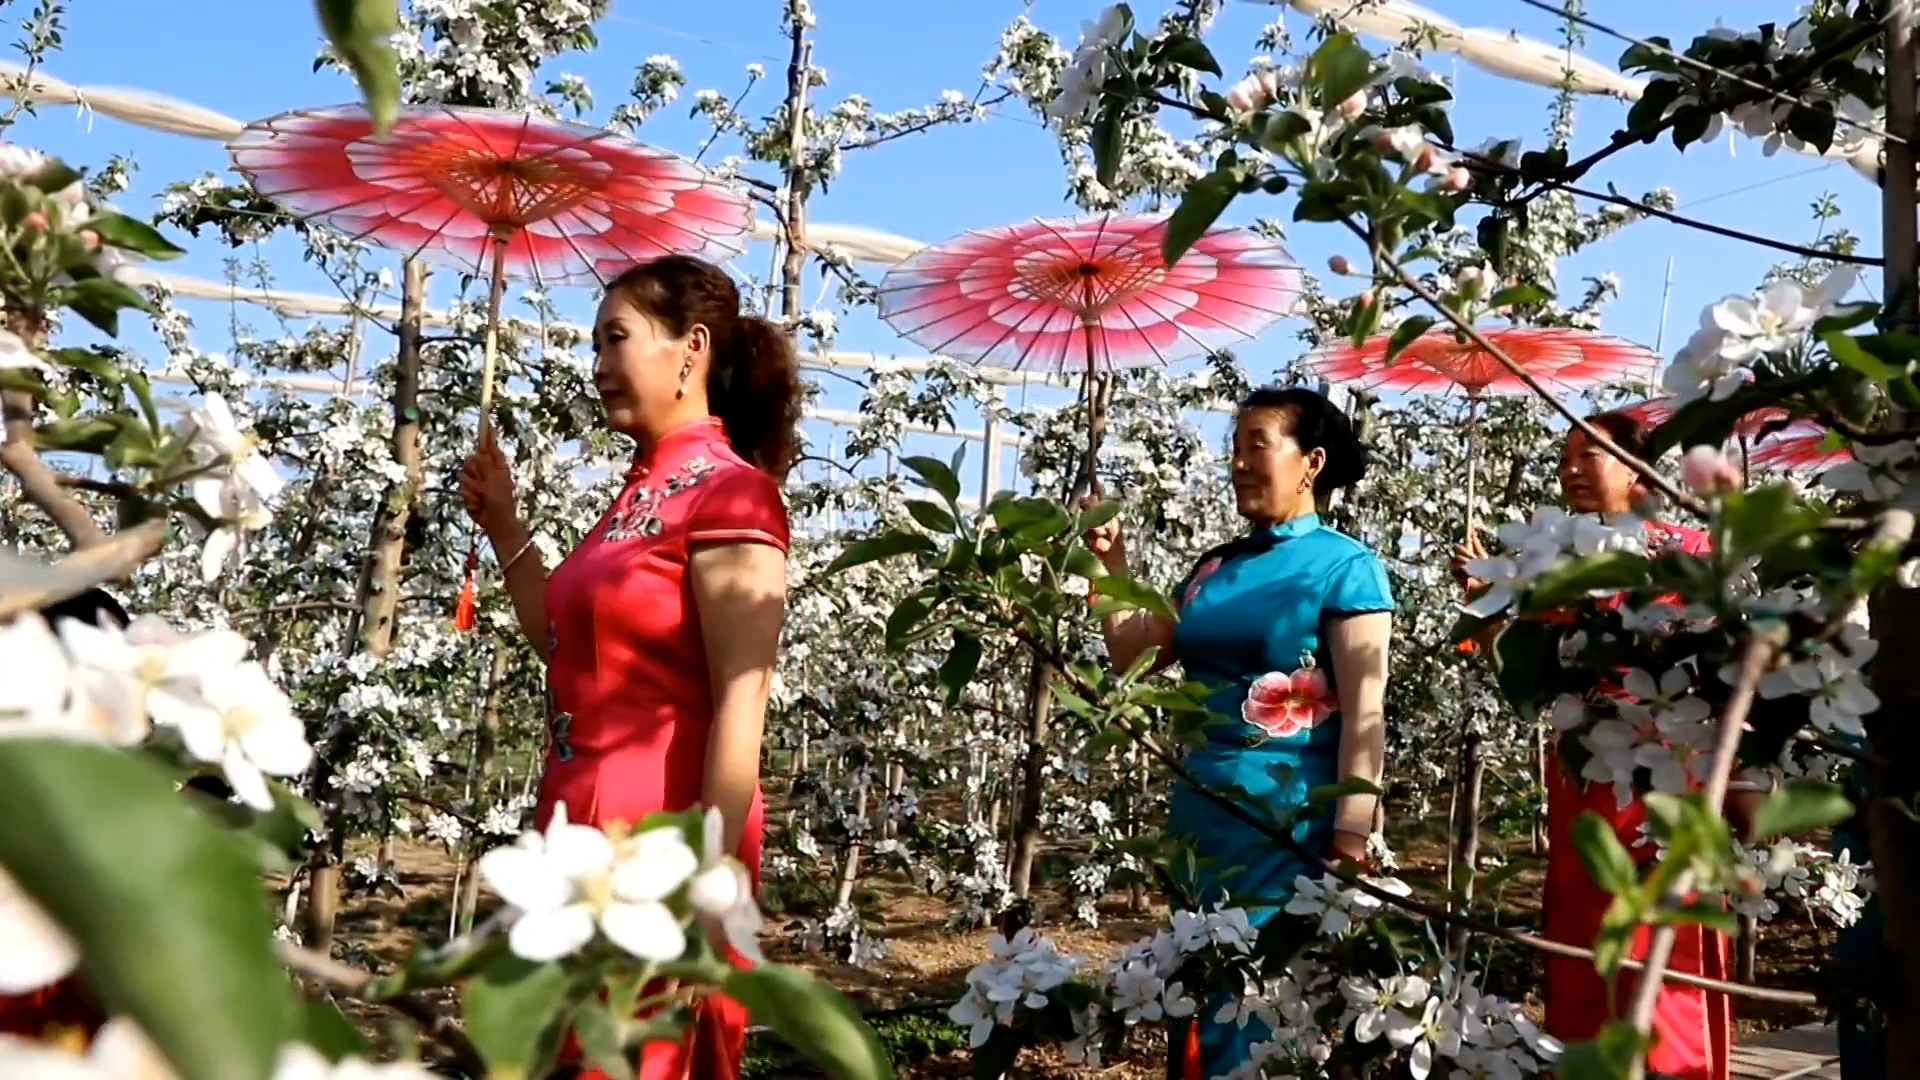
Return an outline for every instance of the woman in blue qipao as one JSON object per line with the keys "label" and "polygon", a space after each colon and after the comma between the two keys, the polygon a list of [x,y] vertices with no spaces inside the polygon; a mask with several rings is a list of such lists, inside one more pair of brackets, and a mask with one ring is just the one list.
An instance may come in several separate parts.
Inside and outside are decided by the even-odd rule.
{"label": "woman in blue qipao", "polygon": [[[1329,494],[1362,478],[1367,460],[1349,419],[1323,396],[1303,388],[1267,388],[1250,394],[1237,411],[1232,450],[1232,478],[1238,512],[1252,524],[1248,535],[1205,554],[1176,590],[1177,623],[1139,611],[1110,616],[1103,629],[1112,664],[1126,670],[1147,648],[1158,647],[1157,666],[1180,662],[1187,676],[1211,689],[1205,748],[1189,750],[1184,761],[1199,783],[1215,791],[1237,786],[1268,811],[1279,813],[1307,806],[1309,790],[1347,778],[1381,780],[1385,748],[1383,705],[1394,602],[1382,562],[1362,544],[1324,524],[1316,511]],[[1169,831],[1193,845],[1200,860],[1200,903],[1243,905],[1258,926],[1291,897],[1297,875],[1317,876],[1318,870],[1293,850],[1284,849],[1193,788],[1180,783],[1171,794]],[[1170,1054],[1169,1075],[1183,1080],[1224,1075],[1249,1058],[1252,1045],[1271,1037],[1263,1024],[1213,1023],[1218,1003],[1202,1004],[1183,1052]],[[1377,801],[1373,795],[1349,795],[1297,819],[1293,835],[1302,847],[1329,859],[1365,862]],[[1126,554],[1116,524],[1090,532],[1087,542],[1111,572],[1126,573]]]}

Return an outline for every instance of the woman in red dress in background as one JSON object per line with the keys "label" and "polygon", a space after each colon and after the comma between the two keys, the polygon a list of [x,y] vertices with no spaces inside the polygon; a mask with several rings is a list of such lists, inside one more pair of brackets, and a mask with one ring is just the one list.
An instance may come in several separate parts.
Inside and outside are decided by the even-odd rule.
{"label": "woman in red dress in background", "polygon": [[[1573,822],[1588,811],[1605,818],[1642,868],[1658,855],[1640,835],[1646,809],[1639,797],[1621,808],[1611,785],[1589,782],[1566,771],[1554,749],[1547,760],[1548,857],[1542,932],[1550,940],[1591,949],[1612,896],[1591,881],[1578,855],[1572,834]],[[1669,981],[1662,984],[1653,1024],[1654,1042],[1646,1063],[1651,1076],[1677,1080],[1729,1080],[1733,1030],[1731,1002],[1727,995]],[[1635,973],[1620,972],[1616,1002],[1610,1002],[1608,988],[1589,960],[1549,956],[1546,960],[1546,1030],[1564,1042],[1590,1041],[1609,1020],[1624,1014],[1635,993]],[[1565,502],[1571,512],[1613,516],[1631,513],[1647,496],[1635,471],[1575,428],[1564,442],[1558,468]],[[1724,981],[1729,979],[1729,943],[1726,936],[1691,923],[1680,927],[1668,970]],[[1652,431],[1638,415],[1621,411],[1589,417],[1590,422],[1626,451],[1642,459]],[[1645,522],[1650,552],[1664,547],[1701,555],[1711,550],[1706,532],[1650,519]],[[1741,833],[1758,798],[1752,785],[1735,783],[1724,808]],[[1453,568],[1471,594],[1481,586],[1465,577],[1465,562],[1486,557],[1478,537],[1470,536]],[[1651,935],[1644,925],[1635,937],[1629,957],[1644,960]],[[1609,608],[1623,604],[1625,594],[1593,602]]]}
{"label": "woman in red dress in background", "polygon": [[[635,266],[609,284],[593,327],[594,380],[611,426],[638,444],[623,489],[584,541],[549,575],[520,518],[507,461],[489,437],[464,468],[459,485],[469,513],[490,537],[520,626],[548,662],[550,744],[535,815],[540,829],[562,802],[569,821],[598,826],[701,805],[720,809],[725,843],[758,882],[764,809],[758,781],[764,717],[784,614],[788,528],[780,485],[795,452],[801,403],[797,359],[783,332],[766,320],[740,314],[740,296],[725,272],[697,258],[670,256]],[[745,1038],[746,1009],[722,995],[698,997],[693,1028],[685,1043],[651,1043],[643,1049],[639,1080],[722,1080],[738,1076]]]}

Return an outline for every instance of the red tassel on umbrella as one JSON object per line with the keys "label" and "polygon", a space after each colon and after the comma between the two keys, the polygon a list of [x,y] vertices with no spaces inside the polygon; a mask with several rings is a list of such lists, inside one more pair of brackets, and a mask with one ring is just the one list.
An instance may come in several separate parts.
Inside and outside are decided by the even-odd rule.
{"label": "red tassel on umbrella", "polygon": [[458,596],[454,618],[454,626],[457,631],[467,632],[472,630],[476,622],[477,602],[476,575],[478,564],[478,550],[471,547],[465,566],[464,581]]}

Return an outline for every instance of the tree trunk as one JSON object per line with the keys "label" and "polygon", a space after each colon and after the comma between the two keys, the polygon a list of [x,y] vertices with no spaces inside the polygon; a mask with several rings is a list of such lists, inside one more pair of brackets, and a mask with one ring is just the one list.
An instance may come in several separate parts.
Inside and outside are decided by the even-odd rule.
{"label": "tree trunk", "polygon": [[[1486,766],[1481,735],[1469,730],[1463,743],[1460,766],[1460,793],[1453,822],[1453,843],[1450,861],[1458,868],[1456,889],[1460,899],[1459,910],[1464,911],[1471,907],[1479,853],[1479,832]],[[1465,928],[1455,927],[1450,932],[1454,953],[1458,956],[1464,953],[1467,936]]]}
{"label": "tree trunk", "polygon": [[806,101],[809,87],[811,44],[806,35],[806,26],[798,20],[789,20],[790,58],[787,74],[788,159],[785,170],[786,202],[783,214],[784,252],[781,270],[781,316],[790,322],[799,316],[804,303],[801,295],[806,254],[805,235],[806,202],[809,189],[807,171]]}
{"label": "tree trunk", "polygon": [[1045,767],[1048,749],[1052,694],[1051,684],[1054,673],[1050,665],[1036,659],[1033,664],[1028,691],[1026,745],[1009,878],[1010,887],[1015,896],[1023,900],[1029,896],[1037,852],[1040,843]]}
{"label": "tree trunk", "polygon": [[[1871,626],[1882,643],[1872,667],[1873,686],[1883,705],[1866,719],[1869,747],[1882,763],[1870,771],[1872,794],[1865,816],[1883,921],[1884,962],[1873,995],[1885,1019],[1887,1080],[1920,1079],[1920,827],[1907,810],[1920,799],[1920,782],[1914,765],[1920,761],[1920,591],[1892,588],[1875,597],[1870,609]],[[1913,36],[1914,0],[1891,0],[1886,21],[1887,131],[1883,183],[1884,326],[1898,327],[1912,320],[1916,312],[1915,139],[1920,139],[1915,106],[1916,65]],[[1887,511],[1889,523],[1911,540],[1917,490],[1910,480],[1896,507]],[[1896,414],[1894,422],[1911,430],[1914,413]]]}
{"label": "tree trunk", "polygon": [[[501,702],[509,669],[509,650],[503,645],[495,645],[485,694],[476,728],[473,757],[469,775],[477,801],[485,798],[494,770],[501,716]],[[477,867],[479,855],[476,851],[467,858],[461,890],[456,900],[457,934],[465,934],[471,931],[478,902],[480,877]]]}
{"label": "tree trunk", "polygon": [[410,259],[405,263],[398,353],[392,402],[393,424],[390,443],[393,460],[405,469],[406,481],[391,488],[376,515],[369,560],[364,573],[360,633],[362,648],[377,657],[384,657],[391,648],[399,600],[399,577],[407,524],[424,479],[419,443],[420,431],[419,389],[421,365],[420,336],[429,272],[425,263]]}
{"label": "tree trunk", "polygon": [[[420,412],[418,407],[422,325],[429,271],[424,263],[410,259],[405,263],[394,393],[391,449],[394,459],[406,470],[407,482],[390,489],[376,515],[367,562],[360,583],[359,607],[352,634],[364,650],[382,657],[391,649],[399,596],[399,572],[408,516],[424,478],[419,448]],[[330,845],[310,861],[310,885],[303,939],[306,947],[325,953],[331,946],[338,899],[339,861],[344,853],[343,822],[329,821]],[[355,731],[344,726],[323,747],[313,769],[311,791],[324,792],[335,765],[351,755]]]}
{"label": "tree trunk", "polygon": [[[857,881],[860,860],[863,845],[855,840],[849,843],[836,893],[835,908],[850,904],[854,886]],[[864,768],[856,786],[856,804],[854,818],[865,822],[867,812],[872,773],[870,767]]]}

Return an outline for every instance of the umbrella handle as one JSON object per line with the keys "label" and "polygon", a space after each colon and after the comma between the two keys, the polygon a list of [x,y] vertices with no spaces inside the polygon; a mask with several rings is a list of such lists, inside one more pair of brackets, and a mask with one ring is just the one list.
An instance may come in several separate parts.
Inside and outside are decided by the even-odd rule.
{"label": "umbrella handle", "polygon": [[505,251],[510,237],[508,233],[496,232],[493,241],[488,306],[488,319],[484,341],[483,364],[479,411],[479,432],[482,441],[493,426],[491,414],[498,360],[499,325],[505,282]]}

